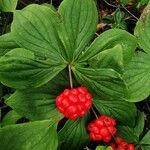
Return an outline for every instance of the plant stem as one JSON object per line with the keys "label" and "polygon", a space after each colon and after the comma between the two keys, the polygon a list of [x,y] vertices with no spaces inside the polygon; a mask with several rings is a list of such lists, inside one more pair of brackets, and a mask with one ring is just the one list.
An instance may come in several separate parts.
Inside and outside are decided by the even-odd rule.
{"label": "plant stem", "polygon": [[94,115],[97,119],[98,117],[93,107],[91,109],[94,114]]}
{"label": "plant stem", "polygon": [[139,19],[133,14],[125,7],[122,5],[122,8],[126,11],[133,17],[137,20]]}
{"label": "plant stem", "polygon": [[73,84],[72,77],[71,65],[68,65],[69,77],[70,84],[70,88],[73,88]]}
{"label": "plant stem", "polygon": [[99,34],[95,32],[95,35],[98,36],[99,36]]}
{"label": "plant stem", "polygon": [[50,0],[50,4],[52,5],[53,4],[53,0]]}
{"label": "plant stem", "polygon": [[106,1],[108,0],[103,0],[106,4],[112,7],[117,8],[119,7],[122,8],[133,17],[137,20],[139,19],[133,14],[125,7],[122,5],[121,6],[119,5],[115,6],[117,5],[110,4],[109,2]]}
{"label": "plant stem", "polygon": [[109,2],[106,1],[108,0],[103,0],[106,4],[112,7],[116,8],[120,7],[115,5],[109,3]]}

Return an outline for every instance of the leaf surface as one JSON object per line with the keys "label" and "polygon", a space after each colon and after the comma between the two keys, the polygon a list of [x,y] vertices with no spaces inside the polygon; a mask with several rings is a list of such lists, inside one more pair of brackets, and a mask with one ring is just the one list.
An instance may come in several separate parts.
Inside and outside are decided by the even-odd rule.
{"label": "leaf surface", "polygon": [[127,84],[129,91],[129,99],[127,99],[131,102],[135,102],[140,101],[144,99],[149,96],[150,92],[150,55],[143,52],[139,52],[134,56],[132,60],[126,68],[125,71],[124,75],[124,79]]}
{"label": "leaf surface", "polygon": [[95,97],[93,100],[93,103],[96,108],[100,113],[101,114],[107,115],[113,117],[117,120],[119,124],[126,125],[128,125],[132,127],[135,125],[135,119],[137,110],[136,109],[135,105],[132,103],[130,103],[124,100],[120,99],[100,99],[99,97]]}
{"label": "leaf surface", "polygon": [[49,58],[51,62],[51,63],[56,64],[63,63],[66,58],[65,51],[59,36],[58,32],[62,32],[62,24],[60,16],[58,13],[49,7],[35,4],[31,4],[33,5],[29,5],[22,10],[19,10],[15,11],[14,15],[14,19],[12,24],[11,29],[14,39],[19,45],[20,47],[25,48],[32,51],[37,55],[44,58]]}
{"label": "leaf surface", "polygon": [[27,123],[22,124],[14,125],[7,126],[0,129],[0,144],[1,150],[13,150],[11,149],[18,150],[57,150],[58,141],[57,136],[56,127],[56,123],[53,121],[46,120],[42,121],[38,121]]}
{"label": "leaf surface", "polygon": [[110,98],[123,97],[127,97],[127,91],[126,86],[119,73],[118,73],[112,69],[101,69],[85,68],[77,66],[76,65],[73,69],[73,71],[77,80],[80,84],[82,84],[88,88],[89,88],[89,90],[95,93],[103,98]]}
{"label": "leaf surface", "polygon": [[20,116],[20,115],[13,110],[10,111],[6,114],[2,120],[1,124],[2,128],[4,126],[15,124],[16,124],[17,120],[23,117]]}
{"label": "leaf surface", "polygon": [[6,100],[5,103],[8,105],[21,115],[31,120],[37,120],[54,119],[60,119],[62,114],[58,113],[55,103],[55,96],[50,95],[43,92],[35,92],[28,90],[24,91],[17,91]]}
{"label": "leaf surface", "polygon": [[130,128],[129,126],[118,126],[117,129],[117,135],[121,137],[123,139],[129,143],[138,143],[139,142],[139,138],[136,134],[134,130],[134,128]]}
{"label": "leaf surface", "polygon": [[29,88],[34,87],[38,87],[46,83],[59,73],[63,68],[64,70],[65,65],[51,65],[51,63],[45,60],[39,60],[35,58],[34,53],[28,50],[20,48],[16,49],[15,49],[7,53],[2,57],[0,59],[0,81],[4,84],[11,87],[19,89]]}
{"label": "leaf surface", "polygon": [[16,43],[12,40],[13,38],[11,33],[6,33],[8,34],[5,34],[1,36],[0,37],[0,58],[2,56],[12,49],[17,48],[18,48],[20,47],[16,44],[18,43]]}
{"label": "leaf surface", "polygon": [[92,58],[96,55],[105,50],[112,48],[117,45],[120,44],[122,46],[123,52],[123,56],[124,64],[125,64],[129,63],[131,59],[135,49],[137,46],[137,41],[135,37],[127,32],[123,30],[119,29],[111,29],[104,32],[94,40],[94,41],[89,48],[86,49],[82,54],[78,60],[78,62],[82,63],[83,62],[88,60]]}
{"label": "leaf surface", "polygon": [[105,50],[101,52],[91,59],[90,59],[89,63],[92,67],[93,68],[108,68],[113,69],[118,72],[121,73],[122,73],[124,68],[123,59],[123,50],[121,45],[119,44],[110,49]]}
{"label": "leaf surface", "polygon": [[146,144],[150,146],[150,131],[148,131],[141,141],[140,143],[142,144]]}
{"label": "leaf surface", "polygon": [[93,36],[96,30],[96,26],[98,21],[98,14],[96,6],[94,0],[71,0],[64,0],[59,7],[58,12],[62,15],[64,22],[65,29],[69,38],[69,41],[71,49],[67,52],[70,58],[74,57],[74,59],[77,59],[81,53],[85,48],[86,47]]}
{"label": "leaf surface", "polygon": [[150,27],[149,29],[150,23],[150,1],[149,3],[141,15],[141,16],[136,25],[134,33],[138,40],[138,43],[142,49],[146,52],[150,54]]}
{"label": "leaf surface", "polygon": [[6,12],[13,12],[16,8],[18,0],[0,0],[0,10]]}
{"label": "leaf surface", "polygon": [[59,139],[61,143],[59,144],[61,144],[60,149],[65,150],[63,149],[68,150],[76,150],[77,148],[79,149],[83,149],[89,141],[89,136],[86,129],[86,120],[85,118],[81,118],[74,121],[70,120],[69,119],[61,130],[60,129],[58,136],[59,134]]}

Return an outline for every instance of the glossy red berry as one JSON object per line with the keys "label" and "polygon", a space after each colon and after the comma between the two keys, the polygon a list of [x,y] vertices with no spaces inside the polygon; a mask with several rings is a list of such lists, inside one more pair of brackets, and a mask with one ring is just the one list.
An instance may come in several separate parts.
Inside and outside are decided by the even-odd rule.
{"label": "glossy red berry", "polygon": [[117,136],[116,138],[115,136],[114,142],[110,143],[110,147],[111,146],[113,150],[136,150],[133,144],[129,144],[121,138]]}
{"label": "glossy red berry", "polygon": [[136,150],[134,145],[132,144],[128,144],[128,149],[126,150]]}
{"label": "glossy red berry", "polygon": [[77,118],[85,115],[86,111],[90,109],[92,105],[92,96],[89,92],[85,87],[81,86],[81,87],[69,89],[65,89],[60,95],[56,97],[56,105],[59,112],[64,114],[65,117],[71,119],[77,119]]}
{"label": "glossy red berry", "polygon": [[93,121],[88,125],[88,128],[91,140],[96,141],[101,141],[101,140],[107,143],[107,142],[111,142],[109,141],[113,138],[111,137],[115,135],[117,130],[116,129],[116,123],[115,119],[112,118],[107,116],[100,116],[100,117]]}

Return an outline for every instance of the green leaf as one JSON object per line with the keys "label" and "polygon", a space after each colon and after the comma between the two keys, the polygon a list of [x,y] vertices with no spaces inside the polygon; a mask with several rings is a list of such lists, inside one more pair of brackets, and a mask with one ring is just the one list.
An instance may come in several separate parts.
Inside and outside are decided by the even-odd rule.
{"label": "green leaf", "polygon": [[30,5],[29,5],[22,10],[16,10],[14,14],[14,18],[11,29],[14,39],[20,46],[20,47],[25,48],[34,52],[41,57],[50,59],[51,63],[55,64],[59,64],[64,62],[65,52],[64,48],[58,34],[58,32],[62,32],[62,24],[60,16],[57,12],[52,9],[45,6],[34,4]]}
{"label": "green leaf", "polygon": [[84,68],[77,66],[74,67],[76,68],[72,68],[76,78],[79,83],[85,85],[88,89],[97,94],[103,98],[114,98],[127,97],[127,91],[126,86],[119,73],[118,73],[112,69],[100,69]]}
{"label": "green leaf", "polygon": [[72,120],[68,120],[64,126],[59,132],[59,138],[61,146],[60,146],[61,148],[59,149],[66,150],[74,150],[78,149],[79,150],[84,148],[89,141],[89,136],[86,129],[86,119],[84,118],[80,118],[74,121]]}
{"label": "green leaf", "polygon": [[136,143],[134,144],[138,143],[139,139],[134,130],[134,128],[130,128],[129,126],[118,126],[117,129],[117,135],[121,137],[123,139],[129,143]]}
{"label": "green leaf", "polygon": [[144,10],[140,18],[137,23],[134,33],[138,40],[138,42],[141,48],[146,52],[150,54],[150,27],[149,29],[150,23],[150,2]]}
{"label": "green leaf", "polygon": [[139,8],[144,5],[148,4],[149,0],[138,0],[138,4],[137,8]]}
{"label": "green leaf", "polygon": [[121,4],[126,5],[129,3],[129,0],[120,0]]}
{"label": "green leaf", "polygon": [[142,150],[150,150],[150,146],[144,145],[141,146]]}
{"label": "green leaf", "polygon": [[140,144],[145,144],[150,145],[150,132],[149,130],[140,142]]}
{"label": "green leaf", "polygon": [[125,100],[119,99],[100,99],[99,97],[95,97],[93,100],[93,103],[96,108],[100,113],[101,114],[107,115],[115,118],[116,120],[117,118],[118,123],[122,124],[123,125],[127,125],[133,127],[135,125],[135,121],[136,113],[137,112],[136,109],[135,105],[132,103],[126,102]]}
{"label": "green leaf", "polygon": [[98,146],[97,145],[96,150],[112,150],[112,149],[109,145],[108,147],[104,146]]}
{"label": "green leaf", "polygon": [[69,70],[65,69],[63,70],[51,80],[46,84],[38,88],[34,89],[29,89],[28,91],[36,93],[41,93],[46,94],[57,95],[63,91],[65,89],[69,87],[70,87],[68,72],[68,71]]}
{"label": "green leaf", "polygon": [[139,137],[142,132],[143,132],[144,126],[144,115],[146,115],[142,112],[138,111],[137,116],[137,118],[134,129],[135,134]]}
{"label": "green leaf", "polygon": [[119,44],[110,49],[105,50],[101,52],[91,59],[89,63],[92,67],[93,68],[111,68],[120,73],[122,73],[123,69],[123,50],[121,45]]}
{"label": "green leaf", "polygon": [[29,88],[34,87],[38,87],[46,83],[59,73],[63,68],[64,70],[65,65],[50,65],[52,64],[48,61],[42,61],[35,58],[34,53],[28,50],[19,48],[17,49],[15,49],[9,52],[2,57],[0,59],[0,81],[4,84],[11,87],[19,89]]}
{"label": "green leaf", "polygon": [[12,49],[20,47],[12,40],[13,38],[11,33],[6,33],[8,34],[5,34],[1,36],[0,37],[0,58],[2,56]]}
{"label": "green leaf", "polygon": [[17,120],[23,117],[21,116],[13,110],[12,110],[8,112],[4,117],[1,123],[2,128],[4,126],[15,124],[16,124]]}
{"label": "green leaf", "polygon": [[74,57],[74,59],[77,59],[80,55],[81,53],[88,44],[92,37],[93,37],[96,30],[96,26],[98,22],[98,14],[96,6],[94,0],[71,0],[63,0],[63,1],[60,6],[58,11],[62,16],[64,21],[65,29],[69,38],[69,42],[71,47],[70,51],[67,52],[70,58]]}
{"label": "green leaf", "polygon": [[57,136],[56,127],[56,123],[52,121],[46,120],[42,121],[39,121],[21,124],[16,125],[12,125],[4,127],[0,129],[0,144],[1,150],[13,150],[11,149],[18,150],[57,150],[58,141]]}
{"label": "green leaf", "polygon": [[131,59],[134,51],[137,46],[137,43],[136,38],[127,32],[123,30],[119,29],[110,29],[101,34],[100,36],[96,38],[89,48],[86,49],[83,53],[78,60],[79,63],[86,61],[90,59],[102,51],[112,48],[117,45],[120,44],[121,44],[123,51],[123,56],[124,64],[127,64]]}
{"label": "green leaf", "polygon": [[16,8],[18,0],[0,0],[0,10],[6,12],[13,12]]}
{"label": "green leaf", "polygon": [[5,102],[6,104],[12,108],[19,114],[31,120],[36,120],[53,119],[60,119],[62,114],[58,113],[55,103],[55,96],[53,96],[49,94],[47,94],[41,91],[42,92],[37,92],[30,90],[27,90],[23,91],[17,91],[8,98]]}
{"label": "green leaf", "polygon": [[129,96],[130,96],[128,100],[131,102],[135,102],[143,100],[147,97],[149,96],[150,92],[150,59],[150,55],[142,52],[139,52],[134,56],[132,60],[129,64],[125,70],[124,76],[124,80],[125,80],[129,89]]}

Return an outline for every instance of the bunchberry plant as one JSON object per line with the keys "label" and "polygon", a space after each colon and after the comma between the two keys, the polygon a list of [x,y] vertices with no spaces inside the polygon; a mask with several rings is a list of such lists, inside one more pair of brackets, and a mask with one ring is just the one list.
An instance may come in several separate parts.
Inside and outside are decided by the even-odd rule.
{"label": "bunchberry plant", "polygon": [[[3,150],[52,150],[60,149],[65,150],[79,150],[85,148],[92,140],[106,143],[111,146],[104,149],[115,149],[119,150],[125,147],[125,150],[133,150],[133,148],[148,148],[150,144],[148,139],[150,136],[149,131],[141,140],[141,136],[144,126],[144,117],[142,113],[138,112],[133,102],[140,101],[149,96],[150,93],[149,88],[150,84],[149,79],[149,42],[148,44],[150,31],[148,27],[149,23],[150,15],[148,6],[137,24],[135,31],[135,37],[126,31],[119,29],[111,29],[104,32],[95,38],[96,27],[98,22],[98,12],[94,0],[63,0],[58,9],[58,10],[48,5],[43,5],[31,4],[21,10],[15,10],[16,5],[12,4],[7,1],[0,1],[1,5],[0,9],[4,11],[9,11],[13,12],[13,19],[10,32],[0,37],[0,82],[4,85],[14,89],[13,93],[5,98],[5,104],[13,109],[3,118],[0,131],[0,148]],[[139,52],[140,58],[134,52],[138,45],[147,53]],[[26,118],[26,122],[16,124],[19,118]],[[116,142],[116,135],[122,139],[121,144]],[[10,3],[12,7],[8,7]]]}

